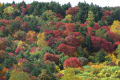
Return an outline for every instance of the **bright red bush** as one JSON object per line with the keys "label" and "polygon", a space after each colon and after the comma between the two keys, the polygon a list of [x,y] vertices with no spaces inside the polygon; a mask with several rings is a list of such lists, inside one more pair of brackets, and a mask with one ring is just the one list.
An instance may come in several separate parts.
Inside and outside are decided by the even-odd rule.
{"label": "bright red bush", "polygon": [[45,53],[44,57],[44,61],[52,61],[56,63],[57,64],[59,60],[59,56],[55,54]]}
{"label": "bright red bush", "polygon": [[64,67],[68,67],[77,68],[82,66],[82,64],[78,58],[76,57],[71,57],[67,59],[64,61]]}
{"label": "bright red bush", "polygon": [[72,46],[67,45],[63,43],[61,44],[57,47],[58,52],[59,51],[64,52],[65,55],[74,56],[75,54],[76,48]]}

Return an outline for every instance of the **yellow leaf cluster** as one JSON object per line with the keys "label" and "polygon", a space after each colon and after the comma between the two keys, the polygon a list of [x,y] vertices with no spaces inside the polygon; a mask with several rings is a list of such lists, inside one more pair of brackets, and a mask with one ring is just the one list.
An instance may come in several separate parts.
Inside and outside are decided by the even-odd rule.
{"label": "yellow leaf cluster", "polygon": [[37,37],[37,33],[34,31],[30,31],[28,32],[27,32],[26,36],[26,40],[30,41],[33,42],[31,41],[35,42],[37,38],[36,35]]}
{"label": "yellow leaf cluster", "polygon": [[4,14],[9,14],[10,16],[13,12],[14,14],[15,9],[11,6],[9,6],[4,9]]}
{"label": "yellow leaf cluster", "polygon": [[19,47],[24,49],[28,46],[25,42],[21,41],[19,41],[17,47]]}
{"label": "yellow leaf cluster", "polygon": [[115,20],[112,25],[110,29],[110,31],[115,33],[119,35],[120,35],[120,21],[116,20]]}
{"label": "yellow leaf cluster", "polygon": [[96,69],[100,69],[105,66],[105,63],[103,63],[99,64],[91,65],[91,67]]}
{"label": "yellow leaf cluster", "polygon": [[38,41],[37,39],[37,45],[41,47],[46,46],[47,46],[47,42],[45,40],[45,33],[44,32],[40,33],[37,35],[37,37]]}
{"label": "yellow leaf cluster", "polygon": [[0,7],[4,6],[3,5],[0,1]]}
{"label": "yellow leaf cluster", "polygon": [[105,57],[107,58],[111,58],[113,62],[115,62],[117,65],[120,60],[116,58],[117,57],[113,54],[109,54]]}
{"label": "yellow leaf cluster", "polygon": [[72,15],[68,14],[70,15],[66,15],[65,18],[66,19],[70,21],[72,21]]}

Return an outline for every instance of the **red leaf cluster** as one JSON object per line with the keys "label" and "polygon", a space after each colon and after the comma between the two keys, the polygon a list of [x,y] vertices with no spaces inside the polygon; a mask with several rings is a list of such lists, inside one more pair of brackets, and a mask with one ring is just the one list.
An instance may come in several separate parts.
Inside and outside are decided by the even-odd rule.
{"label": "red leaf cluster", "polygon": [[23,51],[23,48],[17,47],[15,51],[16,55],[17,54],[21,51]]}
{"label": "red leaf cluster", "polygon": [[91,41],[94,48],[98,50],[99,49],[103,48],[105,51],[109,52],[113,51],[114,47],[115,46],[111,43],[113,42],[109,42],[104,39],[103,39],[100,37],[91,36]]}
{"label": "red leaf cluster", "polygon": [[73,8],[68,8],[70,9],[66,10],[66,14],[69,14],[74,16],[78,13],[76,12],[79,12],[80,8],[78,7],[71,7]]}
{"label": "red leaf cluster", "polygon": [[57,64],[59,60],[59,56],[55,54],[45,53],[44,57],[44,61],[52,61],[56,63]]}
{"label": "red leaf cluster", "polygon": [[53,30],[53,33],[55,37],[61,36],[63,33],[63,31],[61,30]]}
{"label": "red leaf cluster", "polygon": [[65,43],[72,46],[76,47],[80,45],[80,41],[73,35],[68,35],[65,39]]}
{"label": "red leaf cluster", "polygon": [[88,34],[92,36],[93,35],[94,35],[93,31],[94,31],[92,27],[88,27],[87,31],[88,29]]}
{"label": "red leaf cluster", "polygon": [[22,6],[20,7],[22,12],[22,14],[26,14],[27,11],[30,7],[29,3],[28,5],[25,6],[27,7]]}
{"label": "red leaf cluster", "polygon": [[19,17],[16,17],[14,20],[14,22],[18,22],[16,21],[20,22],[23,20]]}
{"label": "red leaf cluster", "polygon": [[66,34],[68,34],[75,31],[75,24],[73,23],[66,23],[65,26],[66,30],[65,31]]}
{"label": "red leaf cluster", "polygon": [[61,22],[57,22],[55,26],[56,26],[57,29],[61,27],[65,27],[65,23]]}
{"label": "red leaf cluster", "polygon": [[108,31],[107,33],[106,33],[108,37],[109,37],[115,41],[119,41],[120,39],[119,35],[118,35],[113,32]]}
{"label": "red leaf cluster", "polygon": [[97,23],[95,23],[94,26],[94,30],[98,30],[100,27],[101,26]]}
{"label": "red leaf cluster", "polygon": [[67,45],[63,43],[61,44],[57,47],[57,50],[65,53],[65,55],[74,56],[76,49],[75,47]]}
{"label": "red leaf cluster", "polygon": [[113,15],[113,11],[111,10],[112,11],[107,10],[103,12],[103,14],[102,19],[105,20],[106,20],[107,16],[112,16]]}
{"label": "red leaf cluster", "polygon": [[110,31],[109,26],[102,26],[102,28],[106,30],[106,31]]}
{"label": "red leaf cluster", "polygon": [[0,19],[0,23],[4,23],[8,25],[10,24],[10,20],[4,19]]}
{"label": "red leaf cluster", "polygon": [[20,58],[18,61],[18,63],[22,63],[27,62],[29,61],[25,58]]}
{"label": "red leaf cluster", "polygon": [[82,66],[82,64],[78,58],[76,57],[71,57],[67,59],[64,61],[64,67],[68,67],[77,68]]}

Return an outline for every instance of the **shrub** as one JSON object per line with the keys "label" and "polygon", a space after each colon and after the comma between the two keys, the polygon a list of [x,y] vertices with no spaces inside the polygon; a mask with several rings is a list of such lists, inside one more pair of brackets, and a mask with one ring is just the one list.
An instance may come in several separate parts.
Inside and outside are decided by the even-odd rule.
{"label": "shrub", "polygon": [[106,54],[104,50],[99,50],[101,51],[97,52],[95,57],[93,58],[95,58],[95,62],[104,62],[105,60],[105,58]]}
{"label": "shrub", "polygon": [[28,31],[26,34],[26,41],[30,43],[32,43],[36,41],[37,39],[37,33],[34,31]]}
{"label": "shrub", "polygon": [[43,69],[41,74],[39,75],[39,79],[42,80],[51,80],[51,78],[47,73],[46,75],[46,70]]}
{"label": "shrub", "polygon": [[51,61],[52,61],[56,63],[57,64],[59,60],[59,56],[54,54],[46,53],[45,53],[44,57],[44,61],[48,61],[46,60]]}
{"label": "shrub", "polygon": [[87,53],[85,52],[81,46],[80,45],[77,49],[78,56],[81,57],[88,57]]}
{"label": "shrub", "polygon": [[57,21],[58,19],[55,15],[57,14],[55,13],[51,10],[47,10],[43,13],[42,14],[42,19],[45,20],[53,21]]}
{"label": "shrub", "polygon": [[116,21],[114,21],[110,29],[110,31],[115,33],[119,35],[120,35],[119,28],[120,30],[120,23],[117,19]]}
{"label": "shrub", "polygon": [[75,54],[76,48],[72,46],[67,45],[63,43],[61,44],[57,47],[57,50],[65,53],[65,55],[74,56]]}
{"label": "shrub", "polygon": [[64,56],[64,53],[62,53],[59,58],[59,63],[60,69],[63,69],[63,65],[65,60],[69,58],[69,56]]}
{"label": "shrub", "polygon": [[75,69],[73,68],[69,68],[65,69],[64,73],[64,77],[63,75],[60,80],[83,80],[78,76],[76,76],[75,71]]}
{"label": "shrub", "polygon": [[73,35],[68,35],[65,39],[65,43],[72,46],[76,47],[80,45],[80,41]]}
{"label": "shrub", "polygon": [[112,52],[114,49],[114,44],[113,46],[112,42],[109,42],[104,39],[100,38],[101,37],[91,36],[91,40],[93,47],[97,50],[101,49],[101,48],[108,52]]}
{"label": "shrub", "polygon": [[84,57],[79,57],[78,59],[81,61],[82,65],[87,65],[88,63],[88,59]]}
{"label": "shrub", "polygon": [[14,37],[15,39],[20,40],[24,40],[25,38],[25,32],[20,30],[16,32],[15,31]]}
{"label": "shrub", "polygon": [[46,46],[47,46],[47,42],[45,40],[45,33],[43,32],[44,33],[39,33],[37,36],[38,41],[37,39],[37,45],[41,47]]}
{"label": "shrub", "polygon": [[65,69],[67,67],[77,68],[82,66],[82,64],[78,58],[76,57],[71,57],[67,59],[64,61],[64,65]]}
{"label": "shrub", "polygon": [[68,34],[69,34],[75,31],[75,24],[73,23],[66,23],[65,26],[66,28],[65,33]]}
{"label": "shrub", "polygon": [[10,79],[8,80],[30,80],[30,79],[27,73],[26,73],[22,71],[12,71],[11,76],[10,74]]}

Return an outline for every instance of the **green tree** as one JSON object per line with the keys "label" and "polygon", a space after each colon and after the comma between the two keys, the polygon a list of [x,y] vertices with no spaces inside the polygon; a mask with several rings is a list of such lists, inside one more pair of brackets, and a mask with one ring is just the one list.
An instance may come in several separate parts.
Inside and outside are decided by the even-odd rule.
{"label": "green tree", "polygon": [[94,21],[94,15],[92,11],[90,11],[89,10],[88,15],[87,21],[91,21],[89,22]]}
{"label": "green tree", "polygon": [[79,8],[80,6],[80,11],[76,14],[75,19],[75,21],[78,21],[84,23],[86,20],[88,16],[89,4],[85,3],[80,3],[79,1],[78,6]]}
{"label": "green tree", "polygon": [[41,15],[43,16],[41,16],[43,20],[48,21],[58,21],[58,19],[55,15],[57,14],[55,13],[51,10],[47,10]]}

